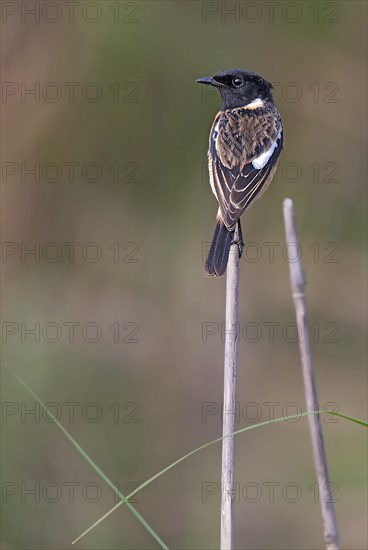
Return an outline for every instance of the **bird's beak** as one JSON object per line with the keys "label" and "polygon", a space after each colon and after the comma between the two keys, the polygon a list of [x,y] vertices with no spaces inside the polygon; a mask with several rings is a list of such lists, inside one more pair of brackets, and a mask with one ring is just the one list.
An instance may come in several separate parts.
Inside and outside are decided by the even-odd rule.
{"label": "bird's beak", "polygon": [[203,84],[210,85],[216,87],[223,87],[224,85],[216,80],[212,77],[204,77],[196,80],[196,82]]}

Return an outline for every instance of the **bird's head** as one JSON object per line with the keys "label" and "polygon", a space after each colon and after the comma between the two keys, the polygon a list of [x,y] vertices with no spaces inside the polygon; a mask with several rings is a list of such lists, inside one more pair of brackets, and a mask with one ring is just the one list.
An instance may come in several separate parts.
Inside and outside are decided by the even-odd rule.
{"label": "bird's head", "polygon": [[261,106],[266,102],[273,102],[272,89],[272,84],[254,72],[238,69],[233,69],[220,72],[213,76],[197,79],[198,83],[214,86],[219,89],[222,99],[222,109],[225,110],[245,106],[253,103],[254,108]]}

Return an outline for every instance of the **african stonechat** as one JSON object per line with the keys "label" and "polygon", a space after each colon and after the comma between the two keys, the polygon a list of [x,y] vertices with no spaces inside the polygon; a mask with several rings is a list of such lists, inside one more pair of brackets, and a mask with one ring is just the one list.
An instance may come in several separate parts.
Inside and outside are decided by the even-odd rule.
{"label": "african stonechat", "polygon": [[272,84],[253,72],[237,69],[220,72],[212,77],[200,78],[197,82],[218,88],[222,99],[221,111],[216,114],[210,133],[208,156],[208,164],[211,188],[219,204],[216,220],[217,224],[208,257],[205,266],[206,275],[222,276],[226,270],[230,248],[234,241],[235,230],[237,227],[239,252],[241,257],[242,243],[240,217],[247,207],[266,190],[272,181],[283,145],[283,131],[281,118],[274,104],[272,93]]}

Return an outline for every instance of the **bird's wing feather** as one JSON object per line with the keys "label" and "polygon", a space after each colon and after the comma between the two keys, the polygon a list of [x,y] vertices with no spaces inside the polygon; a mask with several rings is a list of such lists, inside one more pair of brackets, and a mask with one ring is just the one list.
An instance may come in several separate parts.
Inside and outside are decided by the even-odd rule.
{"label": "bird's wing feather", "polygon": [[255,111],[249,112],[243,108],[225,112],[217,115],[211,131],[209,153],[210,182],[219,203],[221,217],[228,229],[233,229],[240,216],[256,197],[258,198],[271,182],[283,144],[283,135],[280,117],[274,107],[263,114],[256,116]]}

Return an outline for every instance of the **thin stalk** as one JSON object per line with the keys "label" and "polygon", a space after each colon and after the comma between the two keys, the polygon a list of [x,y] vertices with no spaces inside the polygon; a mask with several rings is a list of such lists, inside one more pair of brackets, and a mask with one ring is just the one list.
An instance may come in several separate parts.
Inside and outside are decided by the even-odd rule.
{"label": "thin stalk", "polygon": [[[234,443],[236,399],[236,388],[238,353],[238,298],[239,276],[239,253],[237,244],[232,244],[230,252],[226,276],[226,304],[225,337],[224,380],[223,419],[222,469],[221,522],[221,550],[232,550],[234,546],[234,464],[235,460]],[[234,236],[237,241],[238,234],[237,229]]]}
{"label": "thin stalk", "polygon": [[[339,550],[339,539],[333,502],[331,496],[331,485],[329,481],[328,469],[321,424],[318,403],[318,399],[311,352],[310,343],[305,292],[305,278],[299,253],[297,259],[289,262],[291,285],[296,314],[297,324],[299,328],[299,344],[307,410],[314,413],[308,417],[310,431],[312,443],[314,461],[319,489],[319,498],[321,507],[324,530],[324,537],[327,550]],[[300,250],[297,234],[293,204],[290,199],[284,199],[283,209],[287,244],[295,247]]]}

